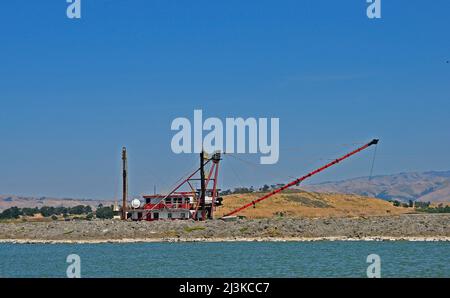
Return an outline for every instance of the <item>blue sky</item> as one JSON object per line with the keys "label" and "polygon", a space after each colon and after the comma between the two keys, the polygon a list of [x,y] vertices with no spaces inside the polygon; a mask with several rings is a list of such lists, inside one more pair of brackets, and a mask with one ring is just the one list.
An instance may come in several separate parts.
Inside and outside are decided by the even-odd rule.
{"label": "blue sky", "polygon": [[[110,198],[120,193],[120,146],[127,145],[130,156],[130,190],[133,195],[152,191],[155,184],[162,192],[197,163],[195,155],[174,155],[170,148],[170,122],[177,117],[192,117],[194,109],[203,109],[205,117],[280,117],[280,161],[275,165],[251,166],[231,158],[224,159],[221,175],[222,187],[288,182],[290,176],[298,176],[353,148],[350,144],[381,138],[374,174],[386,174],[407,171],[446,170],[450,169],[450,68],[449,1],[382,1],[382,20],[369,20],[365,13],[366,1],[254,1],[248,0],[206,1],[82,0],[82,20],[71,20],[66,17],[66,2],[62,0],[36,1],[3,1],[0,5],[0,193],[21,195]],[[368,151],[312,179],[308,183],[369,175],[372,152]],[[258,156],[239,156],[251,162],[258,162]]]}

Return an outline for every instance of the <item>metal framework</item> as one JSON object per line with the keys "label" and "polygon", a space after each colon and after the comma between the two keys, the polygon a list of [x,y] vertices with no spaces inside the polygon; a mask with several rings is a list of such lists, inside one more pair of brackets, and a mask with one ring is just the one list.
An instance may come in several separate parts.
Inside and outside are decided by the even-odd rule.
{"label": "metal framework", "polygon": [[[184,206],[185,209],[193,210],[192,218],[196,220],[204,220],[213,218],[214,209],[216,205],[217,194],[219,190],[217,187],[219,170],[219,164],[221,159],[221,155],[219,152],[215,153],[210,157],[206,157],[206,155],[203,151],[200,155],[200,167],[188,175],[188,177],[184,179],[173,188],[167,195],[159,196],[144,196],[144,198],[157,197],[159,198],[159,202],[155,204],[145,204],[144,209],[147,213],[143,215],[143,220],[148,220],[149,211],[156,209],[169,208],[172,206],[167,206],[165,200],[171,197],[180,195],[181,196],[192,195],[194,202],[193,206]],[[195,190],[191,182],[191,181],[200,180],[200,189]],[[205,200],[207,192],[211,192],[211,204],[207,203]],[[182,191],[184,192],[177,191],[181,188],[186,185],[189,187],[191,191]],[[200,172],[200,179],[192,178]],[[211,164],[206,175],[205,173],[205,168],[210,164]],[[207,188],[211,181],[212,181],[212,188]]]}

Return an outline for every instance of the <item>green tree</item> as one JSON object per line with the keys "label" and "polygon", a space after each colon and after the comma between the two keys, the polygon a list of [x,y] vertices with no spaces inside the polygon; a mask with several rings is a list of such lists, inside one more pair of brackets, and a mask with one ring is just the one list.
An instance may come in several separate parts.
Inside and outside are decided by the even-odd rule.
{"label": "green tree", "polygon": [[39,213],[39,209],[37,208],[22,208],[22,214],[25,216],[34,216],[34,215]]}
{"label": "green tree", "polygon": [[0,219],[15,219],[19,218],[22,213],[21,209],[20,209],[17,207],[12,207],[3,211],[0,215]]}
{"label": "green tree", "polygon": [[91,206],[87,205],[84,207],[84,213],[88,214],[91,213],[93,212],[91,211],[93,211]]}
{"label": "green tree", "polygon": [[83,205],[78,205],[73,207],[72,206],[69,210],[70,215],[71,214],[80,215],[85,213],[85,206]]}
{"label": "green tree", "polygon": [[54,207],[44,206],[40,208],[40,213],[43,215],[41,216],[47,217],[51,217],[49,216],[55,215],[55,209]]}
{"label": "green tree", "polygon": [[114,215],[113,212],[113,208],[111,207],[98,207],[96,211],[96,217],[102,219],[112,219]]}
{"label": "green tree", "polygon": [[232,191],[229,189],[223,191],[219,194],[223,196],[224,196],[232,194]]}
{"label": "green tree", "polygon": [[242,194],[251,193],[253,192],[252,189],[245,187],[238,187],[234,189],[233,193],[236,194]]}
{"label": "green tree", "polygon": [[67,214],[68,212],[68,208],[61,206],[55,208],[55,213],[56,215]]}

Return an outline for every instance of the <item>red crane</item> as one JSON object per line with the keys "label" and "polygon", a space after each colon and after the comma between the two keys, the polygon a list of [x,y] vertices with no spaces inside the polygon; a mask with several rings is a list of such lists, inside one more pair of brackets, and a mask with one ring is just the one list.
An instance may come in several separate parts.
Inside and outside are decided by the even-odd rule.
{"label": "red crane", "polygon": [[372,145],[378,144],[379,140],[374,138],[372,141],[345,155],[317,169],[279,188],[274,190],[260,198],[256,199],[249,203],[232,211],[224,216],[225,217],[233,215],[251,206],[255,206],[256,204],[288,188],[298,184],[310,177],[348,158],[355,154],[360,152]]}

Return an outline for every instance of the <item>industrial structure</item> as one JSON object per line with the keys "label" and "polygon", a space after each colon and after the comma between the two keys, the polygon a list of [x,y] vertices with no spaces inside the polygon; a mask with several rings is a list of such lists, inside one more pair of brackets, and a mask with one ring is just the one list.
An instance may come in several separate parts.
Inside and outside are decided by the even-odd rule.
{"label": "industrial structure", "polygon": [[[122,151],[123,181],[123,186],[122,219],[141,220],[153,221],[156,220],[184,220],[188,219],[201,220],[213,219],[215,208],[222,205],[223,199],[219,196],[220,190],[218,187],[218,182],[219,166],[221,158],[221,152],[215,152],[210,158],[204,151],[200,155],[200,167],[191,173],[184,179],[166,195],[156,194],[143,196],[144,201],[137,199],[132,200],[131,204],[131,208],[127,208],[127,159],[126,150],[124,147]],[[290,187],[297,186],[305,180],[374,145],[378,144],[379,139],[373,139],[372,141],[336,159],[317,169],[282,186],[226,214],[222,219],[226,219],[232,217],[241,211],[250,207],[256,207],[256,204],[261,202]],[[200,188],[194,188],[193,181],[200,181]],[[189,189],[180,191],[183,186]],[[194,178],[198,173],[200,178]]]}
{"label": "industrial structure", "polygon": [[[222,199],[219,195],[220,190],[217,186],[221,156],[220,152],[216,152],[209,157],[205,152],[200,152],[200,167],[191,173],[166,195],[157,194],[151,195],[143,195],[143,201],[135,198],[131,203],[131,208],[124,208],[125,212],[124,219],[131,219],[136,221],[143,220],[151,221],[156,220],[183,220],[188,219],[201,220],[212,219],[216,207],[222,205]],[[126,200],[126,159],[125,154],[123,181],[124,200]],[[194,188],[194,181],[200,181],[200,188]],[[187,190],[181,190],[184,186]],[[198,173],[199,177],[195,178]],[[122,206],[126,206],[125,202]]]}

